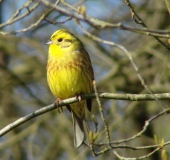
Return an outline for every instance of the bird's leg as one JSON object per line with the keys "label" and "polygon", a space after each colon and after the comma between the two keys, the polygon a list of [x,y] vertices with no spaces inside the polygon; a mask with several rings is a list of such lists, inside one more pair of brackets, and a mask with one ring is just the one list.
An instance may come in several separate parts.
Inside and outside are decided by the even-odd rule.
{"label": "bird's leg", "polygon": [[80,94],[76,94],[76,98],[78,101],[80,108],[77,110],[80,110],[81,106],[80,102],[81,102],[83,95],[81,92]]}
{"label": "bird's leg", "polygon": [[59,98],[57,98],[57,99],[54,104],[56,105],[54,106],[56,106],[59,113],[63,112],[63,110],[62,106],[60,107],[58,106],[59,102],[63,101]]}
{"label": "bird's leg", "polygon": [[78,100],[79,103],[82,99],[83,97],[83,94],[81,93],[79,94],[77,94],[76,97]]}

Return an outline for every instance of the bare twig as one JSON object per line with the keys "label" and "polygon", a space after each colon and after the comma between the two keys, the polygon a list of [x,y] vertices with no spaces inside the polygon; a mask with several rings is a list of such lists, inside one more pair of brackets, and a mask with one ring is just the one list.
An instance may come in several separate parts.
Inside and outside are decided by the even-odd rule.
{"label": "bare twig", "polygon": [[[108,149],[111,148],[110,143],[111,145],[110,141],[111,141],[110,137],[110,133],[109,128],[104,117],[104,114],[102,106],[100,101],[98,91],[97,93],[96,83],[97,82],[93,81],[93,86],[96,98],[96,100],[98,104],[101,117],[102,120],[104,124],[106,135],[108,142],[109,146]],[[95,155],[96,155],[95,151],[94,154]]]}
{"label": "bare twig", "polygon": [[[26,32],[36,27],[44,20],[45,20],[46,17],[52,12],[53,8],[51,8],[47,11],[45,12],[47,13],[45,13],[35,22],[28,27],[17,31],[9,32],[11,33],[1,31],[0,34],[3,35],[9,35],[14,34],[14,35],[18,33]],[[18,10],[17,11],[13,16],[10,21],[7,22],[1,25],[0,26],[1,29],[3,27],[9,25],[19,20],[24,18],[25,17],[36,8],[39,6],[40,2],[40,1],[37,3],[30,9],[24,14],[16,18],[15,17],[19,14],[17,13],[21,11],[20,10],[26,6],[27,10],[28,8],[28,4],[30,5],[30,3],[29,3],[26,5]],[[57,0],[55,4],[54,5],[54,6],[59,4],[60,0]]]}
{"label": "bare twig", "polygon": [[170,16],[170,2],[167,0],[162,0],[164,1],[166,6],[169,13]]}
{"label": "bare twig", "polygon": [[65,20],[57,22],[53,20],[49,20],[45,18],[43,19],[46,21],[50,23],[51,24],[55,24],[53,25],[58,24],[62,24],[72,19],[72,17],[69,17],[65,19]]}
{"label": "bare twig", "polygon": [[[149,93],[153,95],[154,97],[154,95],[150,89],[147,85],[142,77],[136,64],[133,59],[133,58],[127,50],[122,46],[111,41],[108,41],[101,39],[100,38],[95,36],[91,34],[83,28],[81,24],[80,24],[78,20],[75,21],[80,28],[83,32],[94,40],[102,43],[116,47],[123,51],[127,56],[129,59],[132,65],[136,72],[139,79],[141,83],[147,91]],[[164,107],[165,107],[164,104],[161,103],[157,98],[156,96],[155,99],[158,103]]]}
{"label": "bare twig", "polygon": [[[59,12],[63,14],[68,16],[73,17],[79,20],[84,21],[91,25],[95,27],[104,29],[105,28],[116,28],[124,30],[126,30],[138,33],[143,34],[150,36],[155,36],[165,38],[170,38],[170,31],[166,30],[168,31],[151,30],[144,28],[139,28],[141,29],[128,27],[120,23],[114,24],[99,20],[92,17],[86,14],[86,16],[84,16],[78,13],[78,12],[76,8],[74,8],[77,12],[72,12],[67,9],[63,8],[59,6],[55,6],[55,5],[46,0],[41,0],[41,1],[46,7],[50,7]],[[73,5],[72,8],[73,9]]]}
{"label": "bare twig", "polygon": [[[22,7],[16,11],[16,12],[7,22],[0,24],[0,28],[2,28],[8,25],[10,25],[22,19],[27,16],[39,6],[40,2],[35,3],[33,7],[32,5],[32,7],[28,9],[29,6],[33,1],[30,1],[27,3]],[[24,13],[20,16],[17,15],[21,12],[21,11],[23,8],[27,8],[27,10],[28,8],[27,12]],[[15,33],[13,32],[12,32],[13,34]]]}
{"label": "bare twig", "polygon": [[[79,14],[78,10],[72,6],[72,10],[73,8],[76,12],[71,11],[66,8],[61,7],[46,0],[39,0],[38,3],[37,3],[24,14],[13,19],[14,15],[11,19],[12,19],[12,21],[4,23],[5,24],[0,25],[0,28],[13,23],[23,18],[29,14],[34,8],[38,7],[40,1],[40,3],[41,3],[50,9],[49,13],[44,14],[40,17],[38,21],[26,28],[18,31],[8,32],[1,31],[0,34],[3,35],[9,35],[13,34],[13,35],[21,32],[25,32],[37,26],[43,20],[45,19],[52,10],[56,10],[58,12],[62,14],[73,18],[73,17],[79,20],[86,22],[94,27],[99,28],[103,28],[101,29],[108,28],[117,28],[123,30],[125,30],[137,33],[142,34],[149,36],[155,36],[161,38],[170,38],[170,31],[151,30],[144,28],[134,28],[126,26],[121,23],[114,24],[96,19],[86,14],[86,16]],[[14,14],[17,15],[19,11],[16,11],[18,12]],[[69,6],[68,4],[67,6]],[[28,10],[28,7],[27,8]]]}
{"label": "bare twig", "polygon": [[[165,110],[161,112],[149,119],[150,120],[145,121],[145,125],[144,125],[142,130],[136,134],[129,138],[116,141],[109,142],[112,144],[117,144],[127,142],[137,138],[138,137],[140,137],[147,129],[151,122],[159,117],[164,115],[165,114],[169,114],[170,112],[170,108],[166,109]],[[106,142],[105,143],[101,143],[97,145],[100,146],[101,146],[109,144]],[[157,148],[157,145],[156,146]]]}
{"label": "bare twig", "polygon": [[146,155],[136,158],[137,157],[133,158],[126,158],[119,155],[117,151],[114,151],[114,153],[117,157],[118,158],[121,160],[139,160],[144,159],[149,157],[159,150],[161,149],[159,147],[153,150],[153,151]]}
{"label": "bare twig", "polygon": [[[135,22],[142,25],[144,27],[148,29],[149,29],[147,26],[140,17],[139,17],[134,8],[131,4],[129,0],[125,0],[125,2],[128,6],[130,8],[132,15],[131,13],[132,17],[132,20],[133,18]],[[165,47],[166,47],[166,49],[170,50],[170,47],[167,45],[161,40],[157,37],[155,36],[153,36],[155,39]]]}

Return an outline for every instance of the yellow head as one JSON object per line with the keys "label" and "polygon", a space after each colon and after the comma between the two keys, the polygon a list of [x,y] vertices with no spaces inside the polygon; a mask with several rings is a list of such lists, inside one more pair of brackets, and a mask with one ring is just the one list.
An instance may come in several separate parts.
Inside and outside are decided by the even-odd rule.
{"label": "yellow head", "polygon": [[83,45],[79,39],[69,32],[67,30],[61,29],[62,30],[57,30],[57,31],[53,33],[50,39],[47,43],[44,43],[50,45],[49,50],[49,55],[52,56],[59,57],[63,56],[63,54],[67,53],[71,53],[72,51],[81,50],[79,49],[84,48]]}

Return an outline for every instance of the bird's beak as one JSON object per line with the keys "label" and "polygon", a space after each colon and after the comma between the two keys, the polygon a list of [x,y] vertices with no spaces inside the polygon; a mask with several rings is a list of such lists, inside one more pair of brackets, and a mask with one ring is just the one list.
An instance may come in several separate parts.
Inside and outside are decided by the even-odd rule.
{"label": "bird's beak", "polygon": [[52,44],[54,43],[50,40],[49,40],[45,43],[43,44],[48,45]]}

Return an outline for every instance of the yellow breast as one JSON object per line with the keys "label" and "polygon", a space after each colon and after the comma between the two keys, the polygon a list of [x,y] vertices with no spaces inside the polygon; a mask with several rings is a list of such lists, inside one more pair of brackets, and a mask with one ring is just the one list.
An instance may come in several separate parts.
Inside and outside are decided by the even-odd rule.
{"label": "yellow breast", "polygon": [[[93,92],[92,91],[92,81],[94,77],[90,59],[88,54],[85,50],[82,44],[77,38],[73,37],[73,35],[69,34],[65,35],[63,32],[62,42],[58,41],[59,39],[55,36],[57,35],[52,36],[52,43],[49,48],[49,54],[47,68],[47,78],[49,86],[51,90],[54,95],[55,96],[63,100],[80,94]],[[84,109],[85,101],[81,101],[80,103],[75,103],[70,105],[72,110],[81,118],[84,114]]]}
{"label": "yellow breast", "polygon": [[48,83],[53,94],[57,97],[63,99],[69,98],[81,93],[87,93],[91,92],[91,79],[89,75],[88,74],[88,69],[86,65],[83,61],[83,59],[77,56],[74,56],[74,52],[73,55],[65,56],[61,57],[63,58],[58,59],[49,56],[47,68],[47,75]]}

